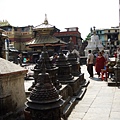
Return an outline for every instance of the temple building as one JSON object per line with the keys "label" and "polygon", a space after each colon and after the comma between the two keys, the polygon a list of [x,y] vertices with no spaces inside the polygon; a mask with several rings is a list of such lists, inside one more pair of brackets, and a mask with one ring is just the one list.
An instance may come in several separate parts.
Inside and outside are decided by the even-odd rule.
{"label": "temple building", "polygon": [[[69,43],[71,40],[73,43],[75,48],[80,52],[82,47],[82,40],[84,39],[81,38],[81,34],[78,29],[78,27],[72,27],[68,28],[64,28],[68,31],[64,31],[62,32],[58,31],[54,33],[54,36],[62,40],[67,43]],[[68,49],[68,46],[67,46],[63,49]]]}
{"label": "temple building", "polygon": [[12,44],[13,44],[14,47],[21,52],[25,50],[26,50],[26,42],[30,41],[32,38],[32,34],[33,36],[32,30],[33,26],[31,25],[26,26],[22,27],[17,27],[10,25],[10,23],[6,20],[2,20],[4,21],[0,21],[0,28],[4,30],[6,30],[2,33],[7,35],[9,39],[9,43]]}
{"label": "temple building", "polygon": [[[0,28],[4,30],[3,33],[4,35],[5,33],[8,37],[9,48],[11,48],[10,46],[12,46],[12,48],[11,50],[13,50],[12,52],[14,52],[14,50],[17,50],[20,52],[18,53],[23,53],[23,56],[25,56],[28,58],[33,55],[38,57],[39,56],[44,45],[45,45],[47,49],[50,56],[53,55],[54,52],[57,52],[57,54],[60,50],[60,48],[68,50],[68,44],[71,40],[74,45],[72,46],[75,47],[79,52],[83,51],[81,49],[82,45],[82,41],[81,34],[78,30],[78,27],[74,27],[66,28],[67,31],[62,32],[57,28],[53,25],[49,24],[48,20],[47,19],[47,15],[45,15],[45,19],[43,23],[37,26],[30,25],[21,27],[11,25],[7,20],[0,21]],[[11,54],[9,51],[9,55]]]}
{"label": "temple building", "polygon": [[53,35],[54,33],[59,31],[59,29],[58,29],[54,26],[48,23],[47,17],[45,14],[45,19],[43,23],[33,28],[33,32],[34,38],[30,41],[32,42],[30,42],[26,45],[30,47],[28,48],[31,48],[35,51],[41,51],[43,47],[43,46],[47,46],[45,47],[49,50],[47,51],[59,52],[60,48],[60,46],[63,46],[67,43],[61,40],[62,39],[57,38],[54,36]]}

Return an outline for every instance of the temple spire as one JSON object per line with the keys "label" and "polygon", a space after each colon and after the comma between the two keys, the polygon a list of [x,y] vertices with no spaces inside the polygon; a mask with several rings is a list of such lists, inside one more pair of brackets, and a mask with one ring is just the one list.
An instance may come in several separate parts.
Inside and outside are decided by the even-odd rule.
{"label": "temple spire", "polygon": [[44,23],[46,26],[48,24],[47,15],[48,14],[45,14],[45,18]]}

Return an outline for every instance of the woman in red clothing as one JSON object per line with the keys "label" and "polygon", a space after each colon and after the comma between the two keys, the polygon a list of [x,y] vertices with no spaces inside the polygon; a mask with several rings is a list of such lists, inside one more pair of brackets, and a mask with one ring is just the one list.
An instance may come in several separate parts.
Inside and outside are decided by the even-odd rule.
{"label": "woman in red clothing", "polygon": [[99,52],[97,58],[96,57],[95,69],[98,75],[99,78],[100,76],[101,69],[105,69],[104,68],[106,61],[101,52]]}

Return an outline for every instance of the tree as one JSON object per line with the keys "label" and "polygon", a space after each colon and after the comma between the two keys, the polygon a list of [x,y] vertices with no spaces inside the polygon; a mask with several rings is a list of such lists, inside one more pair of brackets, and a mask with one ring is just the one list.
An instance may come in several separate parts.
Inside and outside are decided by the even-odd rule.
{"label": "tree", "polygon": [[91,33],[89,33],[85,39],[85,42],[87,39],[87,41],[91,39]]}

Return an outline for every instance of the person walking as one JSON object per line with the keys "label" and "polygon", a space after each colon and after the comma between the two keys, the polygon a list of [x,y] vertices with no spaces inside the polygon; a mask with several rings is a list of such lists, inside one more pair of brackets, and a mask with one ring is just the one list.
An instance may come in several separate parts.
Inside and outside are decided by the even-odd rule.
{"label": "person walking", "polygon": [[87,65],[87,70],[90,76],[90,78],[93,78],[93,66],[94,56],[91,51],[92,50],[88,50]]}
{"label": "person walking", "polygon": [[102,56],[102,52],[99,52],[97,58],[96,57],[95,69],[97,73],[99,79],[100,77],[101,69],[104,69],[104,67],[106,63],[106,61],[103,55]]}
{"label": "person walking", "polygon": [[108,53],[105,53],[103,49],[101,52],[106,61],[106,64],[109,60],[109,58]]}
{"label": "person walking", "polygon": [[21,52],[18,56],[18,61],[21,67],[22,65],[22,55]]}

